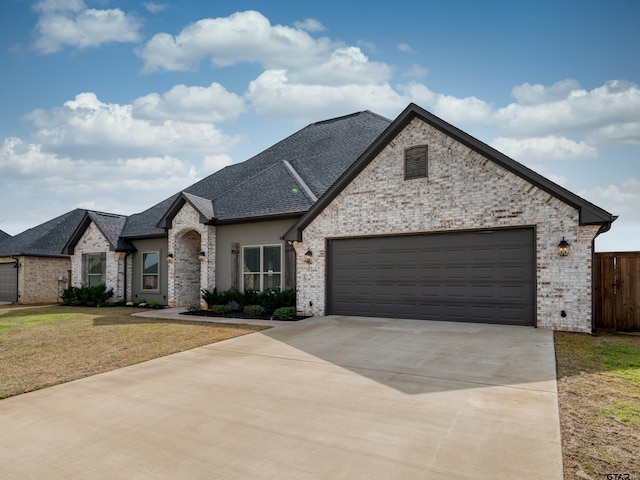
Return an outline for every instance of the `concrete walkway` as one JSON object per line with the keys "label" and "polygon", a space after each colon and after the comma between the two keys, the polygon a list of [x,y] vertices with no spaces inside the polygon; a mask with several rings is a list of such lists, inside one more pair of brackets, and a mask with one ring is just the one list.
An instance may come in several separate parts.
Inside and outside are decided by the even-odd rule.
{"label": "concrete walkway", "polygon": [[562,479],[562,467],[552,333],[532,328],[401,320],[329,317],[308,319],[54,387],[0,401],[0,476],[4,479],[320,479]]}

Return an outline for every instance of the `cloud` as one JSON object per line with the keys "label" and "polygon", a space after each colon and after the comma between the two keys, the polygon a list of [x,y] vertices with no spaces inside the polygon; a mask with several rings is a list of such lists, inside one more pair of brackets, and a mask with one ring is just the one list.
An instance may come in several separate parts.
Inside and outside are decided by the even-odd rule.
{"label": "cloud", "polygon": [[526,103],[514,103],[496,111],[494,117],[495,122],[503,132],[517,136],[542,136],[556,134],[587,134],[595,130],[636,121],[640,110],[640,88],[636,84],[615,80],[607,82],[602,86],[588,91],[577,88],[577,84],[569,80],[556,84],[548,89],[539,85],[533,86],[526,84],[514,89],[516,98]]}
{"label": "cloud", "polygon": [[619,215],[621,220],[625,223],[632,222],[640,223],[640,211],[637,207],[640,203],[640,178],[633,177],[624,181],[619,185],[612,184],[602,187],[596,187],[578,192],[578,194],[615,215]]}
{"label": "cloud", "polygon": [[154,93],[136,99],[133,103],[133,116],[140,118],[152,120],[174,120],[192,122],[211,123],[226,122],[236,120],[246,109],[243,98],[226,90],[219,84],[214,82],[208,87],[177,85],[161,95]]}
{"label": "cloud", "polygon": [[600,128],[590,133],[586,138],[588,143],[610,145],[640,145],[640,122],[629,122],[610,125]]}
{"label": "cloud", "polygon": [[411,46],[407,44],[401,43],[403,44],[398,44],[397,47],[398,51],[406,53],[415,53]]}
{"label": "cloud", "polygon": [[144,7],[151,13],[158,13],[166,9],[168,5],[167,3],[160,3],[162,4],[151,2],[143,2]]}
{"label": "cloud", "polygon": [[310,32],[317,32],[327,30],[322,23],[314,19],[309,18],[302,21],[294,22],[294,26],[300,30],[304,30]]}
{"label": "cloud", "polygon": [[404,77],[425,78],[428,74],[428,70],[416,64],[412,64],[410,68],[406,71],[402,73],[402,76]]}
{"label": "cloud", "polygon": [[598,155],[597,149],[582,142],[576,142],[568,138],[550,135],[544,137],[524,138],[524,139],[500,137],[492,141],[492,146],[500,151],[522,163],[545,162],[561,160],[590,159],[596,158]]}
{"label": "cloud", "polygon": [[119,157],[170,155],[181,153],[205,153],[209,154],[225,151],[236,143],[239,139],[226,136],[213,125],[209,123],[196,123],[160,118],[157,122],[133,116],[133,106],[101,102],[94,93],[88,92],[77,95],[74,100],[66,101],[63,106],[49,110],[36,110],[26,117],[32,121],[32,135],[35,143],[42,145],[44,149],[60,155],[73,157],[78,156],[88,159],[101,159]]}
{"label": "cloud", "polygon": [[145,61],[143,71],[148,73],[159,70],[176,71],[192,70],[204,58],[209,58],[214,66],[228,66],[243,62],[254,62],[269,68],[289,68],[300,64],[313,65],[318,58],[330,51],[330,43],[325,39],[314,40],[306,31],[296,28],[270,24],[269,20],[257,11],[236,12],[228,17],[202,19],[186,27],[176,36],[165,33],[157,34],[135,52]]}
{"label": "cloud", "polygon": [[34,47],[39,53],[48,54],[57,52],[65,46],[69,46],[81,49],[99,46],[106,43],[117,42],[137,42],[140,38],[139,32],[140,22],[134,17],[125,13],[119,9],[108,9],[104,10],[88,9],[81,0],[45,0],[34,5],[34,10],[40,13],[40,17],[35,28],[36,37]]}

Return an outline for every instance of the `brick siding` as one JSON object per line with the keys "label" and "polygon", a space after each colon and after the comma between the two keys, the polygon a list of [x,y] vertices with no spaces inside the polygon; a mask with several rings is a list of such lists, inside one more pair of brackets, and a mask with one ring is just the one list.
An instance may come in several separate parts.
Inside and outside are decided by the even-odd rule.
{"label": "brick siding", "polygon": [[[536,234],[537,327],[586,332],[591,331],[592,305],[592,241],[598,230],[599,226],[579,226],[577,210],[418,119],[414,119],[303,231],[303,241],[294,245],[297,255],[298,309],[301,314],[325,315],[325,266],[326,262],[325,239],[355,236],[439,232],[476,229],[527,226],[534,226]],[[428,178],[404,181],[404,149],[417,145],[428,145]],[[563,236],[571,245],[568,257],[558,257],[557,246]],[[304,251],[313,250],[313,263],[304,263]],[[566,311],[566,317],[561,317],[561,311]]]}

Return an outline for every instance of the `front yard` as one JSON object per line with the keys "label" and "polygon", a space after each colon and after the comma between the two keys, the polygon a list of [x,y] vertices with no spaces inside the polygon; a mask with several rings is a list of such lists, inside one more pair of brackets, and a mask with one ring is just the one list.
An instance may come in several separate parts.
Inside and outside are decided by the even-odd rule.
{"label": "front yard", "polygon": [[41,307],[26,307],[10,306],[0,308],[0,399],[119,368],[170,354],[261,330],[267,327],[149,319],[131,316],[132,313],[149,310],[123,307],[96,308],[51,306]]}

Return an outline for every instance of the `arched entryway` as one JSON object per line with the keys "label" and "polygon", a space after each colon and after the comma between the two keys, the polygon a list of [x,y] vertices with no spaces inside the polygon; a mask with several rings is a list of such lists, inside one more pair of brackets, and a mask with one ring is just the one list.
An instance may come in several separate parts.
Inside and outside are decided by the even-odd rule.
{"label": "arched entryway", "polygon": [[175,250],[174,277],[174,300],[176,306],[199,306],[201,297],[201,261],[197,258],[201,250],[201,235],[194,230],[188,230],[176,237]]}

